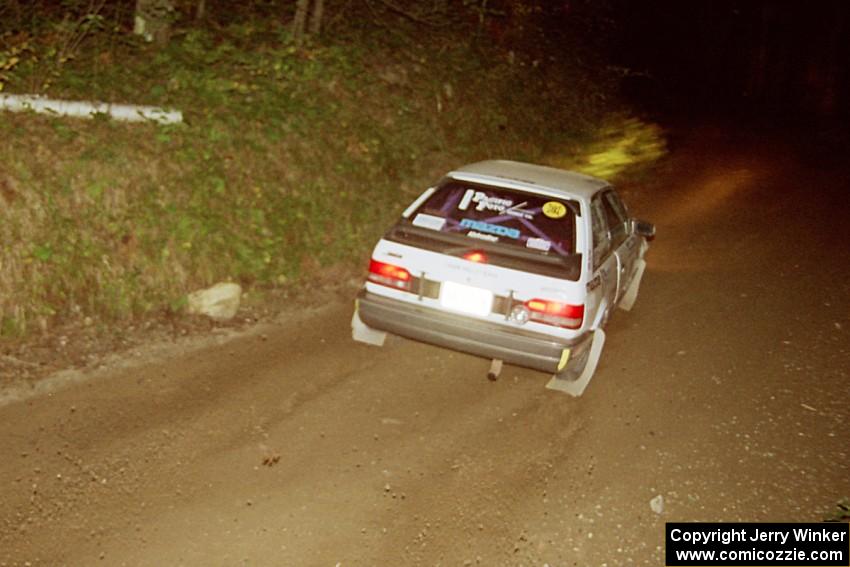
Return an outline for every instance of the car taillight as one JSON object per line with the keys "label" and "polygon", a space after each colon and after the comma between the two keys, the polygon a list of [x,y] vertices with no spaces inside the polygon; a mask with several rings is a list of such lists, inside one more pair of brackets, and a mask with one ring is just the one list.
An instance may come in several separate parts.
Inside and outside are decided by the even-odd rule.
{"label": "car taillight", "polygon": [[472,262],[479,263],[487,263],[487,256],[483,252],[479,251],[473,251],[463,255],[463,258]]}
{"label": "car taillight", "polygon": [[411,286],[411,274],[404,268],[372,259],[370,262],[368,280],[375,283],[406,291],[409,291]]}
{"label": "car taillight", "polygon": [[541,299],[532,299],[524,303],[529,311],[529,319],[536,322],[573,329],[581,327],[583,321],[584,309],[584,305],[574,305]]}

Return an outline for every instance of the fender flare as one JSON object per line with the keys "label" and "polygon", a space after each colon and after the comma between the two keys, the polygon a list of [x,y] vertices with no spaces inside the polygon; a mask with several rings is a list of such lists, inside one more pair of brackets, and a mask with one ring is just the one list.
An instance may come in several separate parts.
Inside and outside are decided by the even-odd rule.
{"label": "fender flare", "polygon": [[594,320],[590,328],[591,331],[596,331],[596,330],[604,328],[603,320],[610,317],[609,303],[607,298],[603,298],[596,312]]}
{"label": "fender flare", "polygon": [[640,258],[635,261],[636,265],[635,269],[635,273],[629,286],[620,301],[618,307],[626,311],[630,311],[634,305],[638,294],[640,283],[646,267],[646,261],[642,258]]}

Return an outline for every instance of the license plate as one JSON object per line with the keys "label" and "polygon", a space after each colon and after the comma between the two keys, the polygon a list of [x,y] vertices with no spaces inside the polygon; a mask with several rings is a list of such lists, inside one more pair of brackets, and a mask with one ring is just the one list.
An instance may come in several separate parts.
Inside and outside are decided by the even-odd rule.
{"label": "license plate", "polygon": [[445,282],[441,284],[440,295],[440,302],[442,306],[455,311],[480,316],[485,316],[491,312],[493,300],[493,293],[487,290],[452,282]]}

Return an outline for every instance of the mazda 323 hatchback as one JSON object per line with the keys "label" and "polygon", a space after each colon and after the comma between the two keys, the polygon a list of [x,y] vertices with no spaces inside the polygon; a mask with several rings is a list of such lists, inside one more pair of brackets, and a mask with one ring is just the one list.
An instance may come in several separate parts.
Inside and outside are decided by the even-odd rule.
{"label": "mazda 323 hatchback", "polygon": [[374,248],[365,285],[358,296],[352,321],[353,339],[380,346],[389,333],[492,359],[544,371],[554,375],[546,386],[578,396],[582,393],[594,372],[605,340],[604,328],[614,308],[632,308],[645,266],[644,256],[655,231],[651,224],[631,219],[615,190],[605,181],[577,173],[525,163],[491,160],[460,167],[414,201]]}

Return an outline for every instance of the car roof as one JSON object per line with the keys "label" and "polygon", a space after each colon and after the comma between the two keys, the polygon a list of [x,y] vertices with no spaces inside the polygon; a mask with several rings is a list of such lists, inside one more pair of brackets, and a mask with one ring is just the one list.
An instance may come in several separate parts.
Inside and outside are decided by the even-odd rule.
{"label": "car roof", "polygon": [[550,193],[572,198],[578,197],[589,200],[595,193],[609,185],[606,181],[585,174],[544,166],[507,160],[487,160],[466,165],[449,173],[447,177],[475,182],[538,191],[543,190]]}

